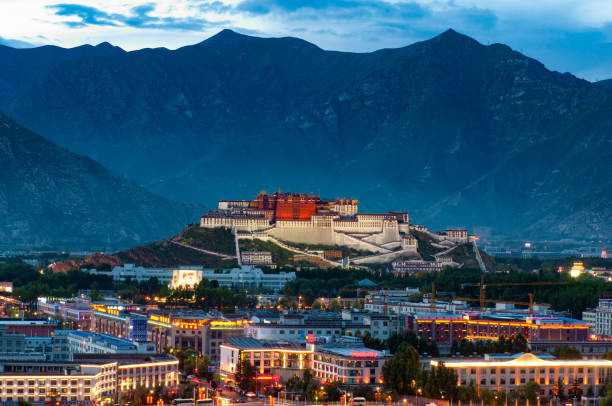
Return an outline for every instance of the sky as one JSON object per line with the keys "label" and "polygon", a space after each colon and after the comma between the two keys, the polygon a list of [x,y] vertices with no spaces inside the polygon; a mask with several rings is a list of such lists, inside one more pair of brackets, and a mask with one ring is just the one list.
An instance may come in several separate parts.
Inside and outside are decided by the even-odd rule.
{"label": "sky", "polygon": [[273,0],[0,0],[0,44],[19,47],[48,44],[70,47],[86,43],[95,44],[106,41],[128,50],[150,47],[174,48],[199,42],[226,28],[246,34],[261,36],[295,36],[314,43],[324,49],[360,52],[372,51],[380,48],[399,47],[430,38],[450,28],[470,36],[485,44],[498,42],[507,44],[516,50],[541,61],[550,69],[571,73],[591,81],[612,78],[612,0]]}

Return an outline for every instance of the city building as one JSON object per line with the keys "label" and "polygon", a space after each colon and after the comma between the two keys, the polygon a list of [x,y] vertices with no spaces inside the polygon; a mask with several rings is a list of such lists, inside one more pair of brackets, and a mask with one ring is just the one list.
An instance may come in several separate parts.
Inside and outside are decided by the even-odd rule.
{"label": "city building", "polygon": [[265,341],[247,337],[229,337],[220,347],[220,357],[219,370],[222,377],[226,380],[233,380],[241,362],[245,360],[249,361],[256,369],[256,380],[272,380],[283,383],[294,376],[303,376],[303,371],[312,367],[312,361],[313,349],[302,342],[272,341]]}
{"label": "city building", "polygon": [[272,255],[270,251],[252,250],[244,250],[240,252],[241,258],[241,263],[244,265],[256,265],[261,266],[276,267],[272,259]]}
{"label": "city building", "polygon": [[379,385],[383,384],[382,367],[388,357],[384,352],[364,347],[358,344],[354,345],[335,345],[331,345],[315,346],[315,351],[313,356],[312,369],[313,377],[323,383],[340,382],[349,386],[361,384],[375,384]]}
{"label": "city building", "polygon": [[52,402],[70,403],[86,405],[93,405],[106,399],[111,400],[115,399],[117,394],[117,362],[112,362],[95,364],[63,363],[19,360],[21,361],[6,361],[0,362],[0,400],[5,404],[15,404],[19,401],[41,404]]}
{"label": "city building", "polygon": [[548,343],[562,341],[571,341],[575,342],[586,341],[590,339],[588,324],[582,321],[563,317],[548,317],[495,315],[487,314],[466,314],[460,315],[455,314],[446,316],[416,315],[407,319],[407,328],[415,332],[418,337],[435,341],[439,347],[441,351],[448,351],[453,341],[458,342],[465,338],[469,340],[496,340],[502,335],[507,337],[517,334],[522,335],[530,345],[538,343]]}
{"label": "city building", "polygon": [[28,337],[50,337],[54,331],[58,328],[58,322],[55,320],[32,320],[0,319],[0,328],[5,328],[7,333],[21,333]]}
{"label": "city building", "polygon": [[405,322],[403,317],[396,315],[384,315],[365,312],[356,312],[347,309],[340,314],[334,313],[328,314],[320,313],[298,314],[283,314],[276,320],[268,320],[264,319],[248,325],[246,329],[246,335],[260,340],[275,341],[295,341],[304,340],[308,337],[328,337],[333,339],[348,335],[353,336],[362,336],[369,333],[373,338],[385,340],[395,332],[400,332],[404,330]]}
{"label": "city building", "polygon": [[173,273],[173,268],[161,268],[137,266],[134,264],[125,264],[122,266],[115,266],[110,272],[96,269],[88,269],[87,272],[93,275],[106,275],[111,277],[116,281],[123,281],[130,280],[138,282],[146,281],[152,278],[157,278],[161,284],[171,284]]}
{"label": "city building", "polygon": [[528,382],[534,382],[541,386],[541,396],[557,396],[559,389],[563,392],[562,396],[568,396],[568,392],[575,385],[585,392],[590,386],[598,396],[602,384],[606,382],[612,371],[612,361],[600,359],[561,360],[550,357],[538,356],[531,353],[526,353],[513,356],[487,356],[478,360],[471,359],[459,360],[455,358],[430,361],[432,366],[436,366],[442,363],[448,368],[455,370],[458,376],[457,385],[462,386],[473,384],[479,390],[486,389],[494,391],[507,390],[505,391],[516,390],[524,386]]}
{"label": "city building", "polygon": [[52,300],[43,297],[38,299],[37,304],[38,315],[50,317],[54,319],[69,323],[72,327],[84,330],[89,330],[93,313],[92,306],[88,303],[71,301],[63,299],[57,300]]}
{"label": "city building", "polygon": [[53,340],[54,360],[72,360],[75,354],[156,354],[156,347],[154,343],[150,342],[135,341],[106,334],[74,330],[57,330],[54,335]]}
{"label": "city building", "polygon": [[207,269],[202,271],[202,278],[209,280],[216,280],[220,287],[245,290],[245,289],[268,288],[275,292],[281,291],[287,282],[295,280],[296,276],[295,272],[264,273],[261,269],[246,265],[239,268],[235,268],[228,270],[219,270]]}
{"label": "city building", "polygon": [[159,311],[149,314],[148,325],[148,340],[156,344],[159,353],[168,348],[181,349],[193,349],[202,354],[206,354],[212,362],[218,362],[220,355],[220,346],[228,337],[245,335],[245,328],[249,324],[249,320],[239,319],[232,320],[200,311],[171,311],[163,312]]}
{"label": "city building", "polygon": [[126,338],[136,341],[147,341],[147,329],[148,317],[147,312],[157,307],[152,306],[125,304],[108,304],[110,305],[95,304],[92,316],[91,331],[93,332],[106,334],[122,338]]}
{"label": "city building", "polygon": [[602,336],[612,336],[612,299],[606,298],[600,298],[597,308],[595,309],[596,317],[595,327],[594,334]]}

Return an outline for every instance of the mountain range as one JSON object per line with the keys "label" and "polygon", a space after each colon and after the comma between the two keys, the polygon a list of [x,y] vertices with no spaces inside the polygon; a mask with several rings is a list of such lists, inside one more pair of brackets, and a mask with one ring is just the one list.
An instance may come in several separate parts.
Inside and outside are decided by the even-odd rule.
{"label": "mountain range", "polygon": [[162,238],[183,228],[186,223],[195,219],[202,208],[197,206],[173,202],[155,195],[136,184],[106,169],[91,159],[77,155],[37,135],[0,113],[0,162],[2,166],[0,173],[0,242],[10,245],[52,245],[56,247],[127,247]]}
{"label": "mountain range", "polygon": [[366,53],[329,52],[297,38],[257,38],[226,30],[198,44],[173,50],[161,48],[127,52],[107,44],[86,48],[91,55],[77,56],[75,49],[62,51],[29,70],[38,48],[29,51],[33,56],[11,59],[10,70],[24,75],[6,74],[5,55],[0,51],[0,109],[49,140],[87,157],[169,199],[213,205],[216,199],[247,199],[261,189],[306,191],[329,197],[358,197],[362,211],[408,210],[415,222],[433,227],[464,226],[490,237],[608,239],[612,237],[612,93],[604,88],[605,83],[592,84],[567,73],[550,72],[544,65],[501,44],[485,45],[452,30],[406,47]]}

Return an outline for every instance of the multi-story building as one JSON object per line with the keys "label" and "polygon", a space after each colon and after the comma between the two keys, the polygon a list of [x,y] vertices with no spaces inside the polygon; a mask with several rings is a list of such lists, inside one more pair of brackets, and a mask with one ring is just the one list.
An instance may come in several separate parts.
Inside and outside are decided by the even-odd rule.
{"label": "multi-story building", "polygon": [[130,280],[138,282],[146,281],[152,278],[157,278],[161,283],[170,284],[171,280],[172,280],[173,268],[161,268],[149,267],[135,266],[135,264],[125,264],[122,266],[114,266],[111,272],[94,269],[87,270],[88,274],[99,275],[106,275],[111,277],[116,281],[123,281]]}
{"label": "multi-story building", "polygon": [[311,369],[313,348],[304,343],[294,342],[263,341],[247,337],[229,337],[220,347],[220,359],[219,370],[225,380],[233,380],[241,362],[245,360],[249,361],[256,369],[256,379],[272,379],[282,383],[294,376],[302,376],[304,370]]}
{"label": "multi-story building", "polygon": [[474,340],[496,340],[502,335],[507,337],[517,334],[524,336],[529,344],[560,341],[589,341],[589,325],[580,320],[559,317],[545,317],[493,315],[480,315],[468,314],[458,315],[454,314],[445,316],[417,315],[408,319],[407,327],[416,333],[418,337],[436,341],[441,350],[448,349],[453,341],[458,342],[463,339]]}
{"label": "multi-story building", "polygon": [[388,357],[384,352],[357,345],[341,346],[330,345],[328,346],[321,346],[317,345],[313,356],[312,369],[313,377],[323,383],[340,382],[346,385],[371,384],[383,384],[382,367]]}
{"label": "multi-story building", "polygon": [[280,340],[294,341],[303,340],[309,337],[323,337],[338,338],[345,335],[358,336],[369,334],[375,338],[386,339],[395,332],[403,332],[405,323],[403,317],[395,315],[385,315],[346,311],[341,314],[324,315],[320,314],[284,314],[277,320],[271,321],[265,320],[248,325],[246,335],[257,339],[275,341]]}
{"label": "multi-story building", "polygon": [[202,274],[202,279],[212,280],[216,280],[220,287],[234,288],[239,289],[253,289],[263,287],[270,289],[276,292],[280,291],[287,282],[295,280],[296,276],[295,272],[264,273],[261,269],[246,265],[239,268],[235,268],[224,271],[209,269],[204,270]]}
{"label": "multi-story building", "polygon": [[595,310],[596,316],[595,334],[605,336],[612,336],[612,299],[604,298],[600,298],[599,301],[598,306]]}
{"label": "multi-story building", "polygon": [[445,230],[445,234],[448,240],[458,243],[464,244],[468,242],[468,234],[467,230],[462,228],[457,228],[459,229],[447,229]]}
{"label": "multi-story building", "polygon": [[75,354],[74,358],[77,363],[106,363],[110,361],[114,362],[116,366],[116,374],[113,382],[107,386],[113,385],[118,399],[122,395],[138,389],[142,389],[153,390],[158,387],[172,391],[178,390],[179,374],[179,361],[175,357],[168,355],[113,354]]}
{"label": "multi-story building", "polygon": [[582,312],[582,320],[589,325],[591,333],[596,334],[597,328],[597,313],[595,309],[586,309],[586,310]]}
{"label": "multi-story building", "polygon": [[38,298],[37,305],[38,313],[41,315],[47,316],[57,320],[67,322],[76,328],[84,330],[89,330],[93,311],[92,306],[88,303],[62,299],[56,300],[51,300],[47,298]]}
{"label": "multi-story building", "polygon": [[274,266],[274,263],[272,259],[272,255],[270,251],[254,250],[245,250],[240,252],[241,258],[241,263],[244,265]]}
{"label": "multi-story building", "polygon": [[53,338],[53,351],[55,360],[72,360],[75,354],[156,354],[156,349],[155,344],[151,342],[140,342],[101,333],[96,333],[74,330],[57,330]]}
{"label": "multi-story building", "polygon": [[147,327],[148,317],[146,312],[152,308],[147,306],[120,304],[118,305],[94,305],[93,316],[91,326],[91,331],[129,339],[136,341],[147,341]]}
{"label": "multi-story building", "polygon": [[86,405],[93,405],[106,399],[115,399],[117,394],[116,387],[117,362],[90,364],[25,361],[21,361],[6,362],[0,363],[0,399],[5,404],[15,404],[19,401],[42,404],[53,401]]}
{"label": "multi-story building", "polygon": [[54,331],[58,328],[58,322],[55,320],[30,320],[2,319],[0,322],[0,328],[5,327],[6,329],[6,333],[20,333],[30,337],[50,337]]}
{"label": "multi-story building", "polygon": [[[526,353],[511,357],[503,357],[487,356],[481,360],[467,359],[463,360],[451,359],[444,359],[431,361],[432,367],[442,363],[448,368],[455,370],[458,376],[457,385],[462,386],[473,384],[478,390],[485,389],[496,391],[504,390],[508,391],[522,388],[527,382],[534,382],[540,385],[542,396],[567,396],[572,387],[576,386],[585,392],[591,387],[598,396],[602,383],[606,382],[612,371],[612,361],[600,359],[576,360],[561,360],[548,357],[537,356],[531,353]],[[558,393],[560,389],[564,393]]]}
{"label": "multi-story building", "polygon": [[220,346],[226,338],[234,336],[243,336],[249,321],[242,319],[230,320],[199,311],[171,311],[167,312],[157,312],[149,315],[148,325],[148,339],[156,344],[159,353],[168,348],[194,349],[201,354],[206,354],[212,362],[218,362],[220,355]]}

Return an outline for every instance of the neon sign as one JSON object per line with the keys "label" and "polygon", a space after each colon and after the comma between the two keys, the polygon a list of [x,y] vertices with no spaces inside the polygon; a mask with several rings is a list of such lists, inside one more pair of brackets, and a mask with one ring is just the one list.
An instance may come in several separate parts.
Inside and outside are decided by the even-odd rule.
{"label": "neon sign", "polygon": [[351,357],[360,358],[376,358],[378,357],[378,353],[374,351],[351,351],[350,355]]}

